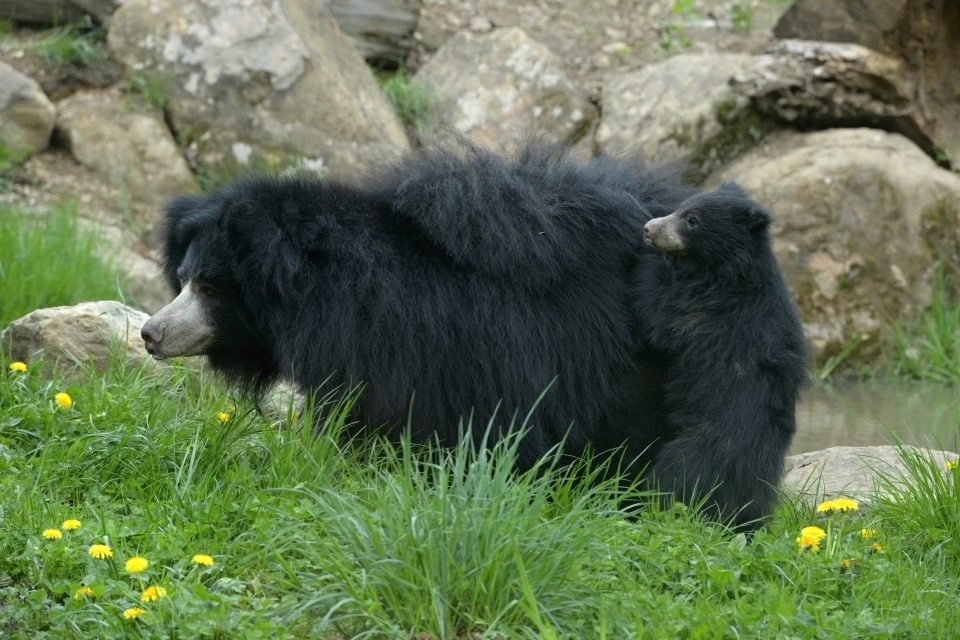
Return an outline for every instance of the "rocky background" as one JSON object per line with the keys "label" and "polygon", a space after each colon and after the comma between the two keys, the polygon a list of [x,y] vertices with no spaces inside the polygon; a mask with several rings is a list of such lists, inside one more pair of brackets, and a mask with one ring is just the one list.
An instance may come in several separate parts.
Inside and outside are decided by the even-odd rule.
{"label": "rocky background", "polygon": [[[484,144],[507,149],[524,134],[571,141],[582,154],[640,152],[650,164],[679,161],[695,166],[707,187],[734,178],[773,211],[775,246],[819,362],[852,347],[851,365],[875,363],[884,348],[889,322],[913,318],[930,304],[934,274],[941,259],[948,274],[960,275],[960,177],[952,170],[960,156],[960,4],[953,0],[795,0],[539,0],[0,0],[0,14],[16,27],[0,41],[0,139],[12,166],[0,188],[0,197],[28,216],[69,198],[103,234],[104,248],[130,276],[126,301],[149,313],[169,299],[153,261],[154,229],[164,200],[179,193],[200,191],[241,171],[298,168],[345,180],[424,141],[458,132]],[[54,62],[37,46],[54,26],[75,21],[106,38],[100,50],[67,65]],[[394,107],[375,77],[400,68],[391,88],[407,98]]]}

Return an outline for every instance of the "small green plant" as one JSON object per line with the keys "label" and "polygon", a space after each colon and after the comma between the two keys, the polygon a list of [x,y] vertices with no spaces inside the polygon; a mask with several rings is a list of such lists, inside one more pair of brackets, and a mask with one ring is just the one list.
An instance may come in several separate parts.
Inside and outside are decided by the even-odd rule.
{"label": "small green plant", "polygon": [[392,105],[401,122],[407,127],[415,131],[420,131],[428,121],[433,101],[433,97],[426,88],[412,80],[403,67],[394,72],[380,77],[379,82],[381,89]]}
{"label": "small green plant", "polygon": [[751,6],[747,4],[734,3],[731,7],[731,25],[734,32],[745,34],[751,31],[753,24],[753,11]]}
{"label": "small green plant", "polygon": [[901,376],[940,383],[960,384],[960,301],[953,295],[950,281],[941,265],[934,274],[931,305],[919,318],[911,322],[895,324],[892,328],[896,353],[893,363],[894,374]]}
{"label": "small green plant", "polygon": [[827,359],[816,376],[819,381],[825,381],[854,354],[857,349],[868,337],[866,336],[856,336],[847,341],[841,350]]}
{"label": "small green plant", "polygon": [[14,32],[14,27],[13,23],[9,20],[4,18],[0,18],[0,41],[4,40],[10,36]]}
{"label": "small green plant", "polygon": [[136,93],[143,97],[148,104],[162,110],[167,106],[171,96],[171,83],[170,78],[161,74],[147,71],[138,71],[129,76],[126,83],[127,93]]}
{"label": "small green plant", "polygon": [[696,0],[676,0],[671,7],[671,11],[679,20],[668,19],[661,22],[658,29],[660,37],[659,44],[662,51],[669,54],[678,48],[687,49],[693,45],[693,41],[686,32],[684,22],[696,18]]}
{"label": "small green plant", "polygon": [[108,59],[106,47],[106,30],[102,27],[93,25],[89,17],[80,21],[49,30],[44,36],[25,47],[28,52],[39,54],[45,58],[49,64],[57,66],[90,66]]}
{"label": "small green plant", "polygon": [[0,186],[10,183],[14,178],[15,171],[30,155],[31,149],[27,146],[12,144],[0,137]]}
{"label": "small green plant", "polygon": [[84,300],[115,299],[118,295],[119,282],[115,269],[111,266],[94,233],[79,227],[75,205],[66,205],[42,214],[17,214],[7,205],[0,205],[0,219],[4,219],[4,231],[0,236],[0,278],[4,283],[0,303],[0,327],[37,308],[76,303]]}

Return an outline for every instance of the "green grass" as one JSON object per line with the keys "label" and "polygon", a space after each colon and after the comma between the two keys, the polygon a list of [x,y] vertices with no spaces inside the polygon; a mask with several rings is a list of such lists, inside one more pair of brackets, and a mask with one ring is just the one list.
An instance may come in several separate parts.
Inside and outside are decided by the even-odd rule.
{"label": "green grass", "polygon": [[57,66],[90,66],[105,61],[109,57],[106,46],[106,28],[94,26],[90,18],[49,29],[38,39],[25,46],[26,51],[40,55],[50,64]]}
{"label": "green grass", "polygon": [[3,222],[4,229],[0,236],[0,326],[5,327],[10,321],[39,308],[77,303],[86,300],[117,299],[119,287],[116,271],[98,248],[100,244],[92,231],[81,232],[78,226],[75,206],[69,205],[41,214],[24,214],[15,212],[7,205],[0,204],[0,218]]}
{"label": "green grass", "polygon": [[420,132],[428,123],[434,98],[426,88],[412,81],[408,74],[402,66],[399,70],[388,74],[382,74],[378,76],[378,82],[381,90],[393,107],[395,112],[403,125],[414,132]]}
{"label": "green grass", "polygon": [[[620,506],[625,493],[614,482],[589,483],[602,470],[588,464],[569,472],[547,460],[534,473],[514,473],[515,440],[478,451],[465,444],[452,450],[342,438],[350,401],[330,399],[285,420],[264,417],[191,365],[128,367],[119,361],[106,371],[47,377],[38,362],[16,372],[0,361],[0,636],[13,639],[110,638],[399,638],[464,640],[468,638],[717,638],[954,637],[960,614],[960,472],[904,454],[912,479],[896,500],[884,500],[870,510],[825,515],[785,499],[770,523],[750,539],[697,519],[683,506],[629,513]],[[84,263],[58,265],[52,270],[82,299],[96,297]],[[799,548],[800,529],[814,524],[826,532],[816,552]],[[112,557],[98,560],[88,553],[92,544],[109,545]],[[128,572],[126,562],[135,556],[148,560],[145,571]],[[31,252],[36,270],[60,257]],[[161,586],[163,597],[142,603],[143,592]],[[2,277],[0,299],[21,285]],[[57,393],[67,392],[73,402],[65,409],[54,400]],[[196,553],[213,557],[212,567],[193,562]],[[71,531],[62,525],[71,518],[82,524]],[[124,619],[134,607],[143,611],[137,619]],[[50,528],[61,532],[58,540],[43,536]]]}
{"label": "green grass", "polygon": [[960,301],[955,293],[955,283],[944,275],[941,267],[935,275],[931,305],[920,317],[911,322],[901,323],[893,325],[893,334],[895,350],[891,365],[894,375],[936,383],[960,384]]}
{"label": "green grass", "polygon": [[[45,379],[33,364],[24,373],[8,372],[6,362],[0,382],[0,494],[4,533],[0,538],[0,626],[9,638],[124,637],[323,638],[465,638],[470,631],[489,638],[763,637],[950,637],[960,610],[960,555],[956,550],[960,513],[957,473],[914,460],[915,478],[906,500],[885,502],[870,511],[822,516],[803,506],[784,503],[771,524],[751,539],[696,520],[685,508],[648,509],[631,518],[619,506],[620,490],[608,482],[594,486],[582,480],[589,468],[573,475],[545,465],[538,473],[512,473],[513,443],[478,452],[465,445],[451,451],[368,440],[343,443],[344,404],[322,407],[322,432],[312,435],[310,413],[278,427],[228,396],[215,381],[185,366],[168,370],[111,368],[107,373]],[[798,549],[800,527],[816,524],[828,533],[817,553]],[[124,564],[135,555],[149,560],[147,571],[130,574]],[[102,560],[88,556],[91,544],[109,544],[113,557]],[[153,584],[166,590],[163,598],[143,604],[140,594]],[[52,398],[60,390],[71,394],[72,408],[59,409]],[[211,568],[192,563],[195,553],[213,556]],[[132,606],[145,612],[138,620],[123,619]],[[83,525],[69,532],[60,524],[73,517]],[[62,539],[46,540],[43,531],[59,528]],[[74,597],[85,584],[94,595]],[[876,531],[869,540],[859,534],[865,528]]]}

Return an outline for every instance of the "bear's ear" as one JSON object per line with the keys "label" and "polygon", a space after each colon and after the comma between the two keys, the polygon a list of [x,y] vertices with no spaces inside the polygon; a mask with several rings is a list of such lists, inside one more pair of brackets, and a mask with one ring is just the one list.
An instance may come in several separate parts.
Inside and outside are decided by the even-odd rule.
{"label": "bear's ear", "polygon": [[303,256],[289,230],[282,226],[277,214],[250,199],[234,201],[225,205],[222,212],[223,239],[228,246],[221,249],[229,255],[233,274],[240,280],[246,282],[257,282],[266,290],[278,295],[291,290],[291,282],[302,267]]}
{"label": "bear's ear", "polygon": [[718,191],[731,195],[735,195],[739,197],[745,198],[749,197],[746,191],[737,183],[731,180],[726,180],[718,187]]}
{"label": "bear's ear", "polygon": [[762,233],[767,229],[771,221],[771,216],[763,207],[756,203],[751,203],[747,215],[748,226],[752,233]]}

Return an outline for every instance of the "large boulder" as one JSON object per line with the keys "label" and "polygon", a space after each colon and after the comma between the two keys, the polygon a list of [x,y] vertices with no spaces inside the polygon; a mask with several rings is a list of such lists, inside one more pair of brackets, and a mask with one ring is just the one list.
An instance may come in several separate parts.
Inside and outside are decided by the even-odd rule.
{"label": "large boulder", "polygon": [[180,193],[197,191],[198,187],[182,154],[165,123],[162,111],[136,100],[134,96],[125,96],[117,89],[78,92],[58,103],[58,127],[71,153],[78,161],[91,169],[102,179],[125,194],[134,201],[157,207],[167,199]]}
{"label": "large boulder", "polygon": [[856,43],[903,60],[914,77],[915,92],[911,97],[919,107],[917,111],[924,134],[935,142],[938,159],[944,162],[960,163],[960,65],[956,65],[960,57],[960,4],[955,0],[836,0],[828,2],[822,0],[796,0],[784,14],[773,30],[778,37]]}
{"label": "large boulder", "polygon": [[777,123],[803,129],[823,129],[841,126],[868,126],[901,133],[909,138],[929,155],[934,156],[936,152],[931,130],[924,130],[927,119],[921,106],[913,102],[917,89],[915,78],[908,65],[901,60],[855,44],[829,43],[801,40],[788,40],[779,43],[766,54],[757,57],[731,77],[732,90],[749,101],[759,113]]}
{"label": "large boulder", "polygon": [[517,28],[507,28],[480,35],[463,31],[446,43],[415,75],[415,80],[432,98],[433,112],[439,119],[431,124],[440,129],[451,127],[484,146],[503,149],[521,137],[534,134],[553,140],[577,141],[588,133],[597,117],[596,110],[585,95],[564,73],[562,63],[552,51]]}
{"label": "large boulder", "polygon": [[56,117],[56,109],[36,82],[0,61],[0,144],[13,152],[16,160],[24,159],[32,153],[46,149],[49,144]]}
{"label": "large boulder", "polygon": [[[888,323],[910,319],[928,307],[932,298],[932,284],[941,256],[954,257],[960,252],[960,177],[939,167],[915,145],[900,135],[862,128],[828,130],[812,133],[783,132],[770,135],[761,144],[710,176],[709,185],[729,177],[738,181],[775,214],[774,246],[792,291],[798,301],[807,332],[820,361],[858,344],[848,363],[868,362],[882,353]],[[944,261],[944,268],[955,272],[960,268],[953,259]]]}
{"label": "large boulder", "polygon": [[715,53],[711,54],[682,54],[634,72],[611,74],[603,86],[603,117],[595,138],[598,151],[614,154],[639,152],[651,164],[681,162],[695,164],[707,172],[716,165],[731,159],[750,146],[772,128],[772,124],[757,114],[751,107],[750,96],[736,93],[731,87],[731,77],[754,64],[754,57],[748,55]]}
{"label": "large boulder", "polygon": [[322,2],[307,0],[252,0],[241,3],[225,3],[214,0],[131,0],[114,14],[108,38],[111,53],[126,65],[129,73],[164,78],[170,83],[169,118],[179,139],[188,144],[199,165],[225,170],[264,158],[290,159],[306,158],[336,177],[348,176],[409,146],[404,131],[369,70]]}
{"label": "large boulder", "polygon": [[102,372],[116,356],[134,365],[146,362],[156,362],[148,358],[140,333],[141,326],[150,318],[147,314],[115,301],[99,301],[36,310],[14,321],[0,333],[0,344],[13,360],[29,362],[43,356],[44,365],[50,367],[56,364],[68,368],[75,363],[87,363]]}
{"label": "large boulder", "polygon": [[947,462],[959,459],[956,453],[906,446],[886,446],[852,447],[839,446],[821,450],[789,456],[786,462],[782,488],[787,495],[798,498],[811,505],[816,505],[825,500],[843,497],[854,499],[861,503],[869,504],[881,496],[892,497],[911,481],[911,468],[936,469],[938,473],[949,474]]}

